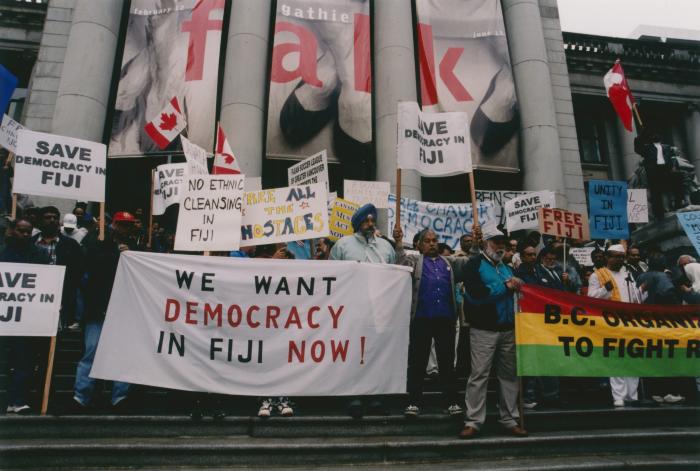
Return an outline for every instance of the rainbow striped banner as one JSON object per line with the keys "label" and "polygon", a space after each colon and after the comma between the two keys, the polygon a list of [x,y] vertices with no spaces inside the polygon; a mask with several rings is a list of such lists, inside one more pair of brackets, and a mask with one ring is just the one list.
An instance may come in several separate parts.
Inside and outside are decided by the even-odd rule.
{"label": "rainbow striped banner", "polygon": [[523,376],[640,376],[648,377],[700,376],[700,306],[670,306],[622,303],[580,296],[551,289],[525,285],[522,289],[516,321],[516,342],[518,375]]}

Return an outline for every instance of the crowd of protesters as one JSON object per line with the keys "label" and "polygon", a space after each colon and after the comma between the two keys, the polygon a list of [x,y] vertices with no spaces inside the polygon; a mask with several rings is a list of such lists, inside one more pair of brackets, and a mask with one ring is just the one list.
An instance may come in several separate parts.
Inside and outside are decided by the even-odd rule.
{"label": "crowd of protesters", "polygon": [[[498,420],[507,433],[514,436],[528,435],[519,425],[518,397],[522,393],[525,409],[564,406],[557,377],[524,377],[522,392],[516,371],[514,323],[516,294],[524,283],[613,301],[675,305],[700,303],[700,264],[689,254],[670,262],[661,251],[649,247],[646,254],[638,247],[620,241],[590,242],[541,236],[536,230],[507,235],[494,224],[474,227],[471,233],[462,235],[457,252],[438,240],[438,235],[427,228],[417,234],[411,247],[404,247],[402,230],[396,226],[390,239],[376,228],[377,210],[373,205],[364,205],[351,217],[354,233],[334,242],[327,238],[245,248],[218,256],[288,259],[347,260],[412,266],[412,294],[407,383],[408,394],[404,412],[407,417],[419,416],[423,407],[423,387],[426,374],[438,374],[445,412],[450,415],[466,417],[461,439],[477,436],[486,418],[487,385],[492,372],[498,381]],[[121,252],[128,250],[145,250],[172,254],[174,234],[155,222],[148,228],[141,209],[117,212],[107,219],[104,239],[99,238],[98,222],[85,204],[77,204],[71,213],[63,215],[53,206],[26,209],[15,219],[7,222],[0,252],[0,262],[53,264],[66,266],[59,329],[84,333],[84,352],[77,366],[73,400],[78,410],[92,406],[96,380],[89,376],[99,340]],[[590,378],[601,388],[610,388],[613,407],[623,407],[646,399],[661,403],[676,403],[686,400],[680,392],[700,389],[700,384],[685,378],[656,378],[648,380],[646,393],[639,392],[640,378]],[[7,413],[29,413],[29,378],[34,367],[31,338],[8,337],[10,378]],[[293,401],[283,396],[259,399],[258,417],[294,415]],[[348,404],[348,413],[354,417],[387,412],[381,400],[353,397]],[[195,394],[192,417],[202,417],[203,403],[213,404],[213,417],[224,417],[218,396]],[[111,405],[118,410],[129,396],[132,385],[116,382],[112,386]],[[565,248],[591,246],[590,264],[580,265]],[[468,376],[465,398],[460,398],[456,389],[459,376]]]}

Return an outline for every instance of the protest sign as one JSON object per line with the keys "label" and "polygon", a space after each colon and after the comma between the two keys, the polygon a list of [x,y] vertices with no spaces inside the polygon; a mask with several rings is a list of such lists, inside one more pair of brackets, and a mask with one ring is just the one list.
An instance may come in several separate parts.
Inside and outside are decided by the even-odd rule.
{"label": "protest sign", "polygon": [[[117,272],[112,295],[90,377],[185,390],[256,396],[304,396],[394,394],[405,393],[411,287],[410,270],[405,267],[382,264],[359,264],[355,262],[258,259],[241,259],[133,252],[123,252]],[[130,346],[124,348],[125,338]]]}
{"label": "protest sign", "polygon": [[22,125],[15,121],[4,113],[0,125],[0,146],[13,153],[17,153],[17,140],[19,131],[25,129]]}
{"label": "protest sign", "polygon": [[591,254],[595,248],[593,247],[582,247],[580,248],[571,248],[569,251],[570,256],[574,258],[579,265],[585,267],[593,266],[593,262],[591,258]]}
{"label": "protest sign", "polygon": [[100,143],[51,134],[35,132],[24,129],[19,132],[17,151],[15,158],[15,175],[12,192],[24,194],[99,202],[105,202],[106,161],[106,146]]}
{"label": "protest sign", "polygon": [[57,331],[62,294],[65,267],[57,265],[46,265],[19,263],[0,263],[0,336],[55,336]]}
{"label": "protest sign", "polygon": [[180,135],[180,138],[184,154],[186,159],[189,164],[189,173],[193,175],[205,175],[209,174],[207,163],[208,155],[205,149],[191,142],[184,136]]}
{"label": "protest sign", "polygon": [[153,215],[160,215],[164,214],[168,206],[175,204],[180,202],[181,190],[181,184],[187,179],[189,163],[178,163],[176,164],[166,164],[156,167],[154,178],[153,193]]}
{"label": "protest sign", "polygon": [[629,239],[629,230],[627,216],[627,183],[619,181],[591,180],[588,183],[589,209],[590,232],[592,239]]}
{"label": "protest sign", "polygon": [[556,205],[554,192],[550,191],[540,191],[538,192],[530,192],[522,196],[517,197],[505,203],[506,220],[507,230],[511,232],[524,229],[539,228],[539,222],[538,209],[542,207],[552,208]]}
{"label": "protest sign", "polygon": [[694,211],[690,212],[678,212],[677,217],[681,226],[685,232],[688,238],[693,245],[699,256],[700,254],[700,211]]}
{"label": "protest sign", "polygon": [[412,169],[424,176],[447,176],[472,172],[470,141],[467,114],[463,112],[423,113],[416,102],[398,102],[398,169]]}
{"label": "protest sign", "polygon": [[[407,198],[401,198],[401,216],[400,220],[403,233],[403,243],[412,245],[414,235],[427,227],[438,235],[438,242],[443,242],[455,249],[459,249],[459,239],[462,235],[471,233],[473,224],[473,213],[471,204],[461,203],[447,204],[418,201]],[[492,203],[478,204],[479,224],[483,225],[489,222],[495,223],[494,208]],[[395,208],[396,196],[392,194],[389,197],[388,222],[387,233],[391,235],[395,222]]]}
{"label": "protest sign", "polygon": [[377,208],[388,208],[388,197],[390,190],[390,186],[389,182],[362,181],[350,180],[344,180],[344,199],[348,200],[361,206],[368,203],[372,204]]}
{"label": "protest sign", "polygon": [[476,199],[478,203],[492,202],[493,204],[495,217],[499,224],[505,225],[506,222],[505,217],[505,212],[504,207],[506,202],[528,193],[524,191],[509,191],[487,190],[476,190]]}
{"label": "protest sign", "polygon": [[526,285],[521,288],[520,311],[516,316],[516,343],[518,376],[561,376],[602,377],[612,376],[635,377],[659,377],[700,376],[700,338],[697,333],[700,326],[700,312],[696,306],[676,306],[626,303],[586,297],[551,289]]}
{"label": "protest sign", "polygon": [[327,236],[329,232],[329,226],[327,206],[327,197],[324,183],[317,184],[264,190],[245,193],[244,208],[241,231],[241,246],[249,246],[302,240]]}
{"label": "protest sign", "polygon": [[562,237],[584,240],[590,239],[588,220],[584,214],[572,212],[560,209],[550,208],[540,208],[538,217],[539,219],[539,233]]}
{"label": "protest sign", "polygon": [[330,206],[330,228],[329,239],[336,241],[344,236],[353,234],[354,232],[351,223],[352,215],[356,212],[359,207],[359,205],[337,197]]}
{"label": "protest sign", "polygon": [[237,250],[239,246],[241,231],[241,211],[243,203],[244,189],[244,175],[189,175],[182,186],[175,241],[175,250],[194,251]]}
{"label": "protest sign", "polygon": [[648,210],[647,189],[628,189],[627,214],[629,223],[649,223]]}
{"label": "protest sign", "polygon": [[326,150],[319,152],[288,168],[288,182],[289,186],[298,186],[316,183],[325,183],[326,191],[329,192],[329,183],[327,156]]}

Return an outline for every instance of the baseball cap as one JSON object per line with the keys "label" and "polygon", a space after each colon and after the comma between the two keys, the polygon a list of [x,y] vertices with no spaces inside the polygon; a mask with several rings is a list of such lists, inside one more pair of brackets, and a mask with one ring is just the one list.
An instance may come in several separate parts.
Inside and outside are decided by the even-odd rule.
{"label": "baseball cap", "polygon": [[75,229],[77,226],[77,218],[74,214],[70,213],[68,213],[64,215],[63,220],[63,226],[64,228]]}

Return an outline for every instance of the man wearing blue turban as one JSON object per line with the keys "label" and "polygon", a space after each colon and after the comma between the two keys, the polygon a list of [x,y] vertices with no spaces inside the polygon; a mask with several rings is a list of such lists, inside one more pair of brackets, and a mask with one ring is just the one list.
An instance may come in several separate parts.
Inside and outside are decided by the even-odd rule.
{"label": "man wearing blue turban", "polygon": [[359,208],[350,219],[355,234],[342,237],[332,248],[329,259],[334,260],[352,260],[373,263],[395,263],[396,257],[394,249],[389,242],[376,235],[376,227],[377,209],[371,202]]}

